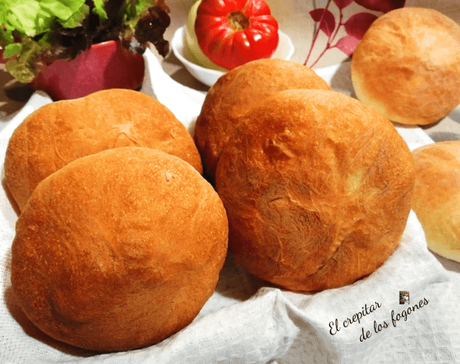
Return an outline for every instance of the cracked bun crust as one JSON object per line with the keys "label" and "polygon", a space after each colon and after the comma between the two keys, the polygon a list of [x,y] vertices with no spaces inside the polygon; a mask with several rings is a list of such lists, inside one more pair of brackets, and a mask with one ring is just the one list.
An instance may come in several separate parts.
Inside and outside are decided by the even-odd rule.
{"label": "cracked bun crust", "polygon": [[201,158],[191,136],[186,129],[165,106],[152,97],[137,91],[118,89],[111,89],[97,92],[79,99],[59,101],[44,106],[29,115],[13,133],[8,146],[5,162],[5,170],[7,187],[21,210],[40,181],[73,160],[108,149],[128,146],[145,147],[158,149],[176,156],[188,162],[202,174]]}
{"label": "cracked bun crust", "polygon": [[212,86],[206,97],[200,114],[197,119],[194,134],[194,138],[201,155],[206,176],[213,181],[218,161],[226,144],[233,136],[238,125],[240,119],[246,112],[272,94],[279,91],[291,89],[317,89],[330,90],[330,86],[310,68],[294,62],[276,59],[264,59],[249,62],[226,73]]}
{"label": "cracked bun crust", "polygon": [[415,174],[411,152],[390,121],[370,107],[355,99],[334,91],[312,90],[291,90],[280,92],[266,99],[265,103],[254,108],[242,119],[238,133],[230,140],[219,161],[216,176],[216,188],[226,207],[230,226],[229,235],[229,246],[237,261],[251,273],[265,280],[293,291],[315,291],[347,285],[371,273],[381,265],[395,249],[405,228],[411,205]]}
{"label": "cracked bun crust", "polygon": [[429,248],[434,252],[446,258],[460,262],[460,141],[446,141],[429,145],[416,149],[412,152],[414,157],[416,169],[416,181],[412,206],[424,230]]}
{"label": "cracked bun crust", "polygon": [[13,291],[25,314],[42,331],[56,339],[78,347],[100,351],[122,351],[151,345],[180,330],[191,322],[214,291],[226,256],[228,224],[224,207],[213,187],[189,164],[178,158],[157,150],[146,148],[129,147],[108,150],[73,161],[41,182],[34,191],[18,220],[12,251],[12,285]]}
{"label": "cracked bun crust", "polygon": [[351,68],[353,85],[358,99],[373,107],[394,122],[410,125],[426,125],[438,121],[450,113],[460,102],[460,26],[453,20],[433,9],[405,7],[388,12],[373,22],[356,48],[353,54]]}

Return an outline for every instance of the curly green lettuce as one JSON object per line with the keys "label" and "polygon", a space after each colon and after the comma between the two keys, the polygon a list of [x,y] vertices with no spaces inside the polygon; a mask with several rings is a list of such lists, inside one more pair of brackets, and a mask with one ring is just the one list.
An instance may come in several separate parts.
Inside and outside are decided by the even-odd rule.
{"label": "curly green lettuce", "polygon": [[25,83],[31,82],[38,72],[44,67],[58,59],[67,60],[72,60],[95,43],[111,40],[121,40],[123,45],[132,52],[142,53],[149,42],[153,43],[161,55],[165,56],[168,51],[168,42],[163,38],[164,32],[170,23],[169,9],[163,0],[3,0],[4,6],[0,7],[0,42],[0,46],[3,50],[3,57],[8,60],[5,66],[7,71],[19,81]]}

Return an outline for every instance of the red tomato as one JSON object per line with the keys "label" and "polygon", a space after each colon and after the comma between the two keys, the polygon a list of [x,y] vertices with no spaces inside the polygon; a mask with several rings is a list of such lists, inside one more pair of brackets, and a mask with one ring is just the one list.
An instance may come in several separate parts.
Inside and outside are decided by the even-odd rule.
{"label": "red tomato", "polygon": [[263,0],[203,0],[198,7],[195,25],[195,31],[199,46],[205,55],[216,64],[229,70],[253,60],[271,57],[277,48],[279,39],[278,32],[278,23],[272,15],[268,4]]}

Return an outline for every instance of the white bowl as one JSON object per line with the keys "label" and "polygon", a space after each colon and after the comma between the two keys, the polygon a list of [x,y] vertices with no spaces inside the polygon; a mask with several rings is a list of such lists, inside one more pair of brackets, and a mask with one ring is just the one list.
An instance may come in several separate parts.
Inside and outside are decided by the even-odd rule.
{"label": "white bowl", "polygon": [[[218,78],[222,76],[224,72],[203,67],[191,61],[190,53],[185,44],[184,38],[185,27],[177,29],[172,39],[172,49],[174,54],[181,62],[188,71],[198,80],[208,86],[212,86],[216,82]],[[294,52],[294,47],[290,38],[283,32],[279,31],[279,43],[277,49],[272,57],[286,60],[290,60]]]}

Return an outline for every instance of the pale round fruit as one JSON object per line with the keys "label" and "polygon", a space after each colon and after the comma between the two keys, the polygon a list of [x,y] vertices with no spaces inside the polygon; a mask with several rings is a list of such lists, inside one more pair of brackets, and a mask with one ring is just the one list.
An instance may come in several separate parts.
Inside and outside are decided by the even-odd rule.
{"label": "pale round fruit", "polygon": [[198,0],[192,7],[189,12],[185,29],[185,44],[193,58],[189,60],[195,63],[206,68],[222,71],[227,71],[226,69],[221,67],[217,65],[213,62],[202,52],[197,39],[194,28],[197,13],[197,9],[201,3],[201,0]]}

